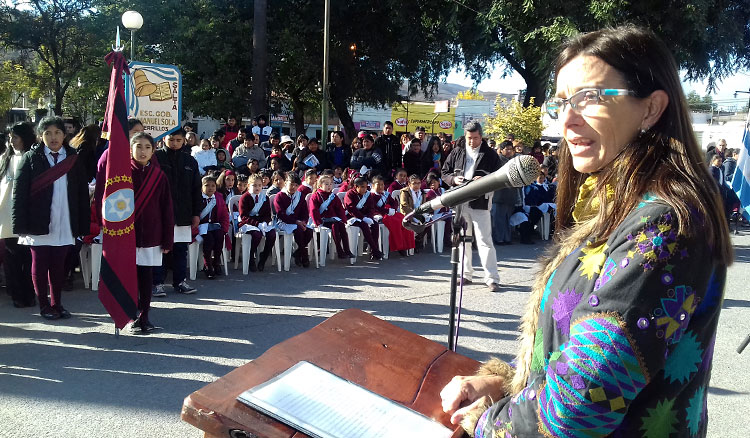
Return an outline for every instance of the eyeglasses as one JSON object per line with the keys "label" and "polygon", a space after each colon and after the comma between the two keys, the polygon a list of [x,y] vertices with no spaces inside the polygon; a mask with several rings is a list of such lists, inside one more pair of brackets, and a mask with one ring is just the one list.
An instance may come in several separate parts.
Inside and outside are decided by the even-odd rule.
{"label": "eyeglasses", "polygon": [[566,104],[570,104],[571,109],[582,111],[588,105],[595,105],[599,104],[602,97],[609,96],[633,96],[637,95],[634,91],[625,89],[603,89],[588,88],[578,91],[567,99],[559,98],[553,98],[544,103],[544,108],[551,119],[556,120],[565,109]]}

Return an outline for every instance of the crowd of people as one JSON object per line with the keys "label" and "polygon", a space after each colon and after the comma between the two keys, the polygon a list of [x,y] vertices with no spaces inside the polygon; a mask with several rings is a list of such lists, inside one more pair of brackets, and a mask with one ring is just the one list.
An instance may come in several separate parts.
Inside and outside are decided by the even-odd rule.
{"label": "crowd of people", "polygon": [[[267,128],[263,116],[257,119],[254,127],[241,128],[234,117],[208,138],[199,139],[188,124],[155,142],[138,119],[128,119],[134,192],[149,194],[135,203],[144,211],[135,213],[140,318],[135,327],[145,332],[155,329],[147,317],[151,297],[166,297],[166,268],[172,271],[172,291],[185,295],[197,292],[187,281],[189,244],[197,241],[202,245],[203,273],[208,280],[221,275],[225,248],[233,259],[238,237],[247,237],[252,244],[246,267],[250,272],[264,272],[278,236],[289,235],[296,245],[291,257],[296,265],[307,269],[311,265],[308,247],[317,227],[330,230],[338,258],[354,260],[357,248],[350,248],[347,229],[355,226],[363,237],[372,262],[383,259],[382,247],[406,257],[422,251],[429,228],[417,233],[405,229],[401,221],[417,206],[442,194],[445,190],[495,171],[516,154],[531,154],[544,163],[545,174],[527,188],[502,190],[470,203],[466,214],[473,227],[487,286],[497,291],[499,283],[493,244],[511,244],[512,223],[518,222],[522,243],[530,243],[533,226],[541,216],[538,205],[554,202],[556,148],[539,145],[527,149],[510,135],[493,150],[477,123],[467,124],[466,135],[455,141],[443,134],[427,137],[423,127],[397,138],[389,121],[379,133],[360,132],[348,145],[343,132],[333,131],[328,142],[300,135],[295,140]],[[0,159],[0,234],[5,245],[4,260],[7,288],[16,308],[39,305],[41,317],[52,320],[71,316],[62,304],[62,290],[71,288],[81,246],[101,242],[102,208],[108,147],[97,124],[75,129],[58,117],[46,117],[35,126],[25,121],[9,127],[6,147]],[[427,219],[450,221],[450,211],[444,208]],[[461,281],[470,282],[474,272],[468,262]],[[450,226],[440,239],[450,245]],[[388,246],[380,245],[380,239],[388,239]],[[381,235],[381,224],[385,226],[387,236]]]}

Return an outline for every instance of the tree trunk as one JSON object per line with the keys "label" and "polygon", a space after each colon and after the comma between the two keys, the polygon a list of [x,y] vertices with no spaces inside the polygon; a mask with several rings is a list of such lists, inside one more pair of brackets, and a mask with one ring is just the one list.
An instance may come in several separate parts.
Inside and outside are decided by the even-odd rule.
{"label": "tree trunk", "polygon": [[55,102],[54,111],[56,116],[62,116],[63,99],[64,99],[65,90],[60,83],[58,78],[55,85]]}
{"label": "tree trunk", "polygon": [[305,122],[304,103],[297,97],[290,97],[292,105],[293,116],[295,125],[296,136],[305,133]]}
{"label": "tree trunk", "polygon": [[526,83],[527,87],[523,105],[525,107],[530,105],[531,98],[534,98],[534,106],[541,107],[547,96],[547,88],[549,84],[549,75],[536,73],[541,66],[536,65],[534,60],[530,60],[526,59],[524,63],[526,67],[524,72],[521,74]]}
{"label": "tree trunk", "polygon": [[267,107],[266,103],[267,93],[267,62],[268,58],[267,47],[267,0],[255,0],[254,5],[253,40],[252,92],[251,99],[251,109],[253,118],[267,113]]}
{"label": "tree trunk", "polygon": [[332,92],[332,104],[340,121],[344,127],[344,131],[346,139],[351,139],[355,138],[357,134],[352,117],[348,110],[348,106],[346,99],[336,96]]}

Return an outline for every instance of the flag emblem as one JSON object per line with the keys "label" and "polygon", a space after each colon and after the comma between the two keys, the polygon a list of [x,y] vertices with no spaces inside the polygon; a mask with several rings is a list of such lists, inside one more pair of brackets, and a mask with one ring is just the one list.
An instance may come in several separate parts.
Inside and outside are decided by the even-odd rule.
{"label": "flag emblem", "polygon": [[134,195],[133,190],[128,188],[129,189],[120,189],[113,193],[105,199],[103,215],[104,219],[110,222],[120,222],[130,218],[134,210]]}

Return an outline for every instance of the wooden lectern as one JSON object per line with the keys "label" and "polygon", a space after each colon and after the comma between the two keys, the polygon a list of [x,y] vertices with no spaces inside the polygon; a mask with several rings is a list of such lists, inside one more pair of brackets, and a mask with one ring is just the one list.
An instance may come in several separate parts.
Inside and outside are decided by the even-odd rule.
{"label": "wooden lectern", "polygon": [[390,324],[360,310],[350,309],[341,312],[308,331],[274,346],[258,358],[186,397],[181,414],[182,419],[204,431],[206,438],[230,437],[235,438],[301,438],[305,435],[235,400],[242,392],[264,382],[286,370],[301,360],[305,360],[348,380],[424,414],[455,430],[454,438],[466,436],[461,429],[451,425],[449,416],[442,412],[439,392],[456,375],[473,375],[479,366],[478,362],[448,350],[443,346]]}

